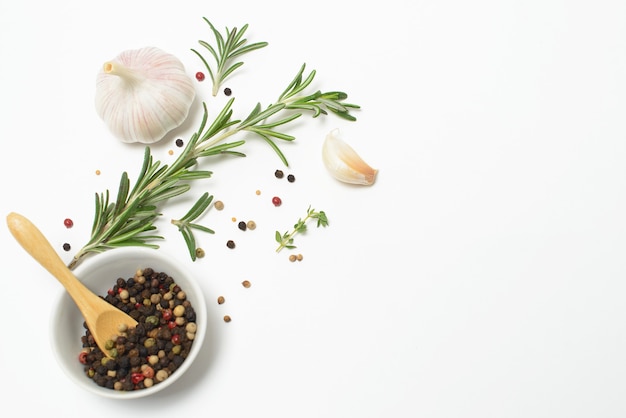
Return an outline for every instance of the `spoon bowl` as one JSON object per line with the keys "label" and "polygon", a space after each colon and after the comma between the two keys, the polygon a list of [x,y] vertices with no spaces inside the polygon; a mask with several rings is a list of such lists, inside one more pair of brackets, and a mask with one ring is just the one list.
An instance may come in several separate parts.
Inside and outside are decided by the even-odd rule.
{"label": "spoon bowl", "polygon": [[105,346],[107,340],[119,333],[119,327],[123,325],[129,328],[134,328],[138,322],[122,311],[107,302],[99,296],[89,290],[68,268],[38,228],[30,221],[22,215],[15,213],[10,213],[7,217],[7,224],[12,234],[24,249],[62,284],[79,309],[98,347],[108,356],[109,351]]}

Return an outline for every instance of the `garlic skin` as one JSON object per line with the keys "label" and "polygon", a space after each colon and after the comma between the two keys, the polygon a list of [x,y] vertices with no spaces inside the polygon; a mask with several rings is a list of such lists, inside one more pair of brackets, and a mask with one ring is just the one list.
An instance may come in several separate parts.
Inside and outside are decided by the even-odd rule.
{"label": "garlic skin", "polygon": [[326,137],[322,149],[322,156],[324,164],[330,174],[338,180],[346,183],[371,186],[375,182],[378,171],[367,164],[356,152],[356,151],[341,138],[339,129],[333,129]]}
{"label": "garlic skin", "polygon": [[168,132],[182,124],[186,119],[196,94],[192,80],[186,73],[183,65],[178,58],[155,47],[146,47],[140,49],[123,51],[115,58],[105,63],[97,76],[95,101],[96,111],[113,134],[122,141],[128,143],[140,142],[146,144],[154,143],[162,139]]}

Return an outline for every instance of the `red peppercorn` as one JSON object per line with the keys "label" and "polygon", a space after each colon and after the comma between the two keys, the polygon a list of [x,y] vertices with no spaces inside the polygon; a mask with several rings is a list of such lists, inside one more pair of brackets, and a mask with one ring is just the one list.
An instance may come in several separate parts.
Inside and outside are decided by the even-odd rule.
{"label": "red peppercorn", "polygon": [[162,318],[166,321],[170,321],[172,317],[172,313],[171,309],[166,309],[162,310]]}
{"label": "red peppercorn", "polygon": [[195,76],[198,81],[202,81],[206,78],[205,77],[204,73],[200,72],[197,72],[195,75]]}
{"label": "red peppercorn", "polygon": [[70,218],[66,218],[64,221],[64,225],[68,228],[71,228],[73,226],[73,222]]}
{"label": "red peppercorn", "polygon": [[167,325],[170,330],[176,327],[178,325],[174,322],[176,321],[169,321]]}
{"label": "red peppercorn", "polygon": [[274,206],[280,206],[282,204],[282,200],[279,197],[275,196],[272,199],[272,204],[273,202]]}
{"label": "red peppercorn", "polygon": [[108,295],[114,296],[112,295],[115,295],[115,291],[111,288],[107,291]]}
{"label": "red peppercorn", "polygon": [[78,357],[80,363],[83,364],[87,364],[87,353],[85,352],[81,352]]}
{"label": "red peppercorn", "polygon": [[140,382],[144,380],[145,376],[141,373],[132,373],[131,376],[131,380],[134,384],[138,384]]}
{"label": "red peppercorn", "polygon": [[175,345],[180,345],[181,341],[180,340],[180,335],[178,334],[174,334],[171,339],[171,342]]}

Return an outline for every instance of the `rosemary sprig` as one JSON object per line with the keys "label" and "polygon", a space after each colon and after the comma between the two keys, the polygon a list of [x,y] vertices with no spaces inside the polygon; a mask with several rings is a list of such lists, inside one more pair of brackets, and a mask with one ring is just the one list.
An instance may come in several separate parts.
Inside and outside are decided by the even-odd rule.
{"label": "rosemary sprig", "polygon": [[207,192],[205,192],[185,215],[179,219],[172,219],[171,223],[176,226],[181,233],[187,245],[192,261],[195,261],[197,256],[196,249],[196,241],[193,232],[194,229],[209,233],[214,235],[214,230],[194,222],[206,211],[214,197]]}
{"label": "rosemary sprig", "polygon": [[[170,166],[154,160],[150,147],[146,145],[142,167],[132,189],[126,171],[122,174],[115,202],[109,201],[109,190],[96,195],[94,219],[90,239],[74,256],[68,267],[72,270],[87,255],[125,246],[160,247],[153,242],[164,238],[153,233],[157,228],[154,223],[161,214],[157,209],[166,201],[189,191],[191,181],[212,177],[212,172],[198,169],[197,163],[200,158],[219,155],[246,156],[236,149],[245,144],[245,140],[225,142],[232,136],[244,131],[253,133],[264,140],[277,154],[283,163],[288,166],[288,161],[275,140],[293,141],[296,137],[278,130],[303,115],[301,111],[312,111],[314,117],[331,112],[349,120],[356,120],[348,111],[360,108],[355,105],[341,103],[348,95],[338,92],[305,94],[304,90],[311,84],[316,74],[314,70],[303,80],[304,64],[293,80],[279,97],[278,101],[264,108],[258,103],[244,120],[233,118],[234,97],[228,101],[209,125],[207,105],[203,102],[203,116],[198,129],[191,136],[182,152]],[[241,41],[238,37],[235,45],[241,46]],[[188,246],[192,236],[188,235],[186,239]],[[327,223],[322,211],[320,219]],[[237,37],[233,32],[229,32],[231,37]]]}
{"label": "rosemary sprig", "polygon": [[217,50],[207,42],[200,40],[199,44],[208,50],[215,59],[217,66],[214,71],[206,60],[197,50],[191,49],[203,62],[208,72],[213,83],[212,90],[212,95],[216,96],[221,85],[225,79],[237,69],[243,65],[241,61],[234,63],[231,61],[236,57],[251,51],[262,48],[269,44],[266,42],[259,42],[246,45],[247,39],[241,39],[248,27],[247,23],[239,30],[235,27],[231,30],[225,27],[225,36],[221,34],[207,18],[203,18],[209,26],[214,35],[217,46]]}
{"label": "rosemary sprig", "polygon": [[328,226],[328,220],[324,211],[316,211],[309,206],[307,210],[307,215],[303,218],[299,218],[297,222],[294,225],[293,229],[282,234],[278,231],[275,232],[275,238],[279,245],[276,250],[276,252],[280,252],[283,248],[292,249],[297,248],[293,244],[295,235],[299,233],[304,233],[307,229],[307,222],[311,219],[317,219],[317,227],[324,227]]}
{"label": "rosemary sprig", "polygon": [[327,115],[326,109],[345,119],[352,121],[356,121],[355,117],[349,113],[349,109],[358,109],[361,107],[355,104],[341,103],[348,97],[346,93],[336,91],[323,93],[319,90],[311,94],[306,95],[302,93],[312,82],[316,74],[315,70],[311,71],[307,77],[303,80],[303,73],[307,64],[303,64],[298,73],[283,93],[279,97],[277,103],[284,103],[287,109],[306,110],[314,112],[313,117],[317,117],[321,114]]}

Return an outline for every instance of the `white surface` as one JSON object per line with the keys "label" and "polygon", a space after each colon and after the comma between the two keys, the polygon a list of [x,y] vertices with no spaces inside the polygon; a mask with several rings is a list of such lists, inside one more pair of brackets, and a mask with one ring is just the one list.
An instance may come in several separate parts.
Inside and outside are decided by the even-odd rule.
{"label": "white surface", "polygon": [[[298,140],[284,147],[297,180],[293,185],[272,177],[280,162],[262,142],[252,138],[246,146],[247,159],[211,162],[214,177],[195,187],[183,205],[164,208],[162,249],[190,265],[203,279],[215,340],[191,373],[160,397],[120,403],[96,397],[75,386],[62,373],[49,352],[48,317],[60,288],[14,241],[6,228],[0,229],[4,259],[6,337],[0,347],[0,366],[9,382],[1,395],[5,409],[73,416],[178,415],[305,417],[625,417],[625,224],[626,4],[622,1],[388,1],[374,8],[355,1],[282,2],[112,1],[94,6],[85,2],[0,1],[0,86],[2,106],[0,174],[3,181],[2,214],[15,210],[30,218],[59,249],[67,241],[76,249],[89,238],[94,193],[115,188],[123,169],[132,177],[140,167],[143,148],[116,142],[96,116],[93,104],[95,74],[102,63],[125,49],[154,45],[180,57],[192,75],[201,65],[191,51],[200,39],[212,41],[204,15],[221,28],[249,24],[248,41],[269,41],[269,47],[244,57],[245,65],[227,84],[235,92],[237,117],[243,117],[257,100],[267,105],[276,98],[304,62],[317,72],[316,83],[322,90],[343,90],[362,107],[356,123],[304,117],[291,130]],[[339,127],[345,139],[380,173],[374,188],[352,188],[333,181],[324,170],[319,151],[326,132]],[[199,239],[208,256],[191,266],[178,232],[167,221],[184,213],[190,201],[205,190],[227,203],[224,212],[210,211],[203,221],[217,233]],[[286,253],[274,254],[273,232],[289,228],[309,205],[327,211],[331,225],[295,239],[304,261],[288,263]],[[198,122],[198,112],[189,123],[152,150],[165,163],[176,136],[187,138]],[[229,217],[256,220],[257,231],[239,232]],[[197,85],[214,113],[222,104],[208,97],[209,83]],[[274,209],[269,200],[274,193],[283,197],[284,205]],[[74,218],[74,229],[63,227],[64,217]],[[236,251],[225,248],[226,239],[236,239]],[[220,293],[227,298],[223,306],[213,302]],[[248,290],[239,284],[246,278],[253,283]],[[220,320],[225,313],[233,317],[231,324]]]}

